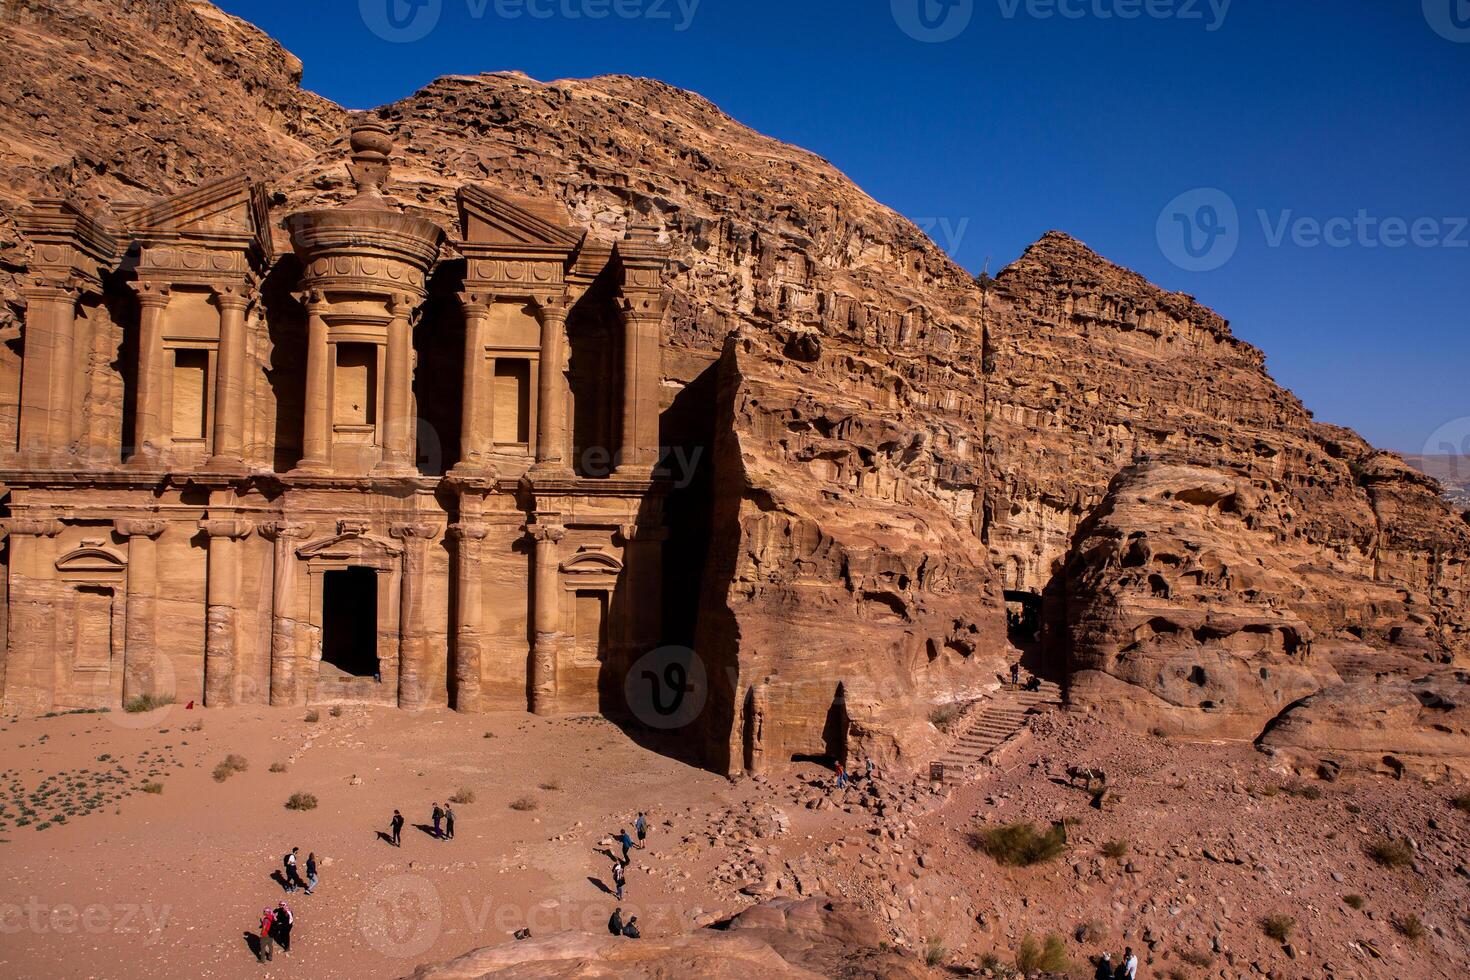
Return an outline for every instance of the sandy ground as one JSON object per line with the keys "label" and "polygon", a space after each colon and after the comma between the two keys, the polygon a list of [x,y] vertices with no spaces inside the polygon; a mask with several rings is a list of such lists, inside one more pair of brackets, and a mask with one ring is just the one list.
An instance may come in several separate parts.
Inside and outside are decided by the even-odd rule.
{"label": "sandy ground", "polygon": [[[956,787],[887,779],[834,794],[814,765],[735,784],[645,748],[603,719],[403,712],[353,706],[309,724],[300,710],[187,711],[177,707],[149,716],[99,714],[4,722],[0,736],[0,977],[399,977],[421,964],[510,940],[514,931],[601,930],[613,906],[606,839],[645,808],[654,824],[647,850],[634,852],[623,909],[638,915],[647,935],[676,933],[733,913],[768,895],[829,894],[857,900],[882,925],[872,938],[917,951],[940,948],[938,975],[980,967],[987,953],[1009,963],[1023,935],[1060,934],[1079,969],[1097,952],[1135,946],[1147,977],[1459,977],[1470,975],[1470,817],[1448,805],[1456,787],[1356,776],[1329,783],[1290,775],[1248,745],[1189,743],[1120,734],[1083,717],[1048,714],[992,768]],[[317,893],[288,896],[297,922],[291,955],[259,966],[245,942],[262,909],[284,897],[272,875],[292,845],[323,859]],[[1003,869],[968,844],[971,831],[1014,819],[1047,823],[1071,818],[1067,854],[1034,868]],[[1101,812],[1060,776],[1074,762],[1104,767],[1119,800]],[[462,789],[475,793],[475,802],[457,805],[457,838],[439,842],[423,831],[431,804]],[[1413,863],[1388,870],[1366,854],[1374,841],[1403,837],[1412,841]],[[1290,950],[1264,936],[1260,919],[1274,913],[1295,918]],[[395,805],[409,819],[401,850],[379,838]],[[248,769],[217,783],[213,768],[232,752],[247,759]],[[282,805],[294,791],[316,794],[318,808],[298,813]],[[1417,914],[1425,934],[1410,940],[1394,924]],[[1127,843],[1121,858],[1101,852],[1109,840]],[[163,784],[158,795],[137,791],[146,781]]]}

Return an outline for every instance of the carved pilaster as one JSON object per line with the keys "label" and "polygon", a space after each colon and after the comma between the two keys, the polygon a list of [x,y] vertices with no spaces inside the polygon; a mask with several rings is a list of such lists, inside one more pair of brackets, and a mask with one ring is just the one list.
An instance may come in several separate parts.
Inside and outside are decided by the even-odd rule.
{"label": "carved pilaster", "polygon": [[210,470],[232,472],[244,470],[246,312],[251,302],[245,284],[226,284],[213,287],[214,298],[220,311],[220,327],[214,402],[213,452],[208,464]]}
{"label": "carved pilaster", "polygon": [[322,290],[309,288],[295,297],[305,306],[308,316],[307,339],[307,357],[303,419],[302,457],[297,468],[305,472],[328,472],[330,468],[330,409],[328,402],[332,366],[327,324],[325,315],[330,307]]}
{"label": "carved pilaster", "polygon": [[253,526],[247,521],[236,519],[209,519],[199,522],[199,528],[208,538],[207,567],[207,600],[205,654],[205,705],[211,707],[226,707],[234,704],[237,674],[238,622],[238,602],[240,579],[239,542],[252,532]]}
{"label": "carved pilaster", "polygon": [[533,474],[562,478],[572,478],[572,469],[565,453],[568,435],[565,325],[568,313],[567,303],[563,297],[546,297],[536,302],[536,312],[540,325],[540,355],[537,396],[538,400],[536,462],[533,468]]}
{"label": "carved pilaster", "polygon": [[390,534],[403,542],[403,564],[400,582],[399,707],[415,711],[426,706],[428,699],[426,680],[428,668],[427,640],[423,606],[425,554],[428,542],[440,532],[439,524],[415,523],[395,523],[390,526]]}
{"label": "carved pilaster", "polygon": [[494,394],[490,387],[493,377],[493,367],[486,357],[486,325],[493,296],[478,291],[466,291],[458,294],[465,316],[465,339],[463,355],[461,436],[461,456],[457,469],[466,472],[481,472],[487,468],[494,423]]}
{"label": "carved pilaster", "polygon": [[166,312],[172,293],[167,284],[149,280],[141,280],[131,284],[137,295],[140,306],[140,329],[137,355],[134,427],[132,435],[133,453],[129,464],[142,466],[156,464],[166,443],[162,406],[164,397],[163,337]]}
{"label": "carved pilaster", "polygon": [[456,635],[454,669],[454,707],[462,713],[478,713],[483,711],[482,692],[482,672],[483,543],[489,532],[484,524],[461,521],[448,527],[448,536],[455,542],[456,604],[455,619]]}
{"label": "carved pilaster", "polygon": [[414,313],[422,298],[405,292],[391,296],[388,306],[391,319],[387,328],[385,395],[382,442],[383,450],[382,463],[376,468],[384,473],[403,474],[415,472],[415,442],[417,423],[412,397],[413,363],[412,336]]}
{"label": "carved pilaster", "polygon": [[270,698],[271,705],[293,705],[305,703],[307,691],[299,682],[300,652],[304,648],[299,637],[305,617],[296,585],[298,562],[295,552],[299,542],[309,539],[313,531],[313,525],[288,521],[279,521],[260,525],[259,532],[274,543],[273,562]]}
{"label": "carved pilaster", "polygon": [[532,712],[541,715],[555,713],[557,703],[556,656],[561,639],[560,590],[559,584],[560,544],[566,533],[565,527],[557,523],[537,521],[526,526],[526,532],[534,543],[533,606],[533,641],[530,684]]}
{"label": "carved pilaster", "polygon": [[165,531],[167,524],[164,520],[145,518],[128,518],[115,521],[115,533],[129,539],[127,578],[125,637],[122,698],[124,703],[144,695],[161,695],[175,693],[161,689],[157,668],[157,574],[158,570],[156,541]]}
{"label": "carved pilaster", "polygon": [[79,363],[76,322],[76,307],[81,291],[69,280],[39,278],[22,287],[21,292],[26,301],[24,328],[24,369],[22,373],[19,412],[19,444],[22,451],[38,459],[47,458],[60,462],[71,443],[78,400],[74,395]]}

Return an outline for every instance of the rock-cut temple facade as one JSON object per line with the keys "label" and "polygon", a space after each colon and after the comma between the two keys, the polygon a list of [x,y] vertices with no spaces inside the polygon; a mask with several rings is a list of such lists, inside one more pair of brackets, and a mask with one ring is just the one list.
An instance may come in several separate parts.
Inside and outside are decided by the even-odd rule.
{"label": "rock-cut temple facade", "polygon": [[665,250],[653,230],[634,225],[617,244],[598,244],[572,227],[562,207],[470,185],[461,189],[458,238],[383,198],[392,146],[387,129],[369,122],[351,133],[353,197],[339,206],[291,213],[273,230],[269,191],[245,177],[229,178],[100,219],[63,200],[38,200],[20,222],[33,247],[22,335],[0,355],[5,614],[0,684],[7,713],[118,705],[147,693],[214,705],[361,702],[417,708],[444,703],[458,710],[527,709],[543,713],[604,710],[632,659],[658,641],[663,487],[656,477]]}

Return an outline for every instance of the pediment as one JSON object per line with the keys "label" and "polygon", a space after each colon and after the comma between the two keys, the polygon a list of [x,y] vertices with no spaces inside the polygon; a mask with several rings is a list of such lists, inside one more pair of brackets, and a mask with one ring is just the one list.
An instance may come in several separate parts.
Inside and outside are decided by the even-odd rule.
{"label": "pediment", "polygon": [[136,238],[198,239],[249,237],[267,258],[271,251],[268,211],[265,188],[252,182],[244,175],[232,175],[131,210],[123,217],[127,231]]}
{"label": "pediment", "polygon": [[120,572],[126,568],[126,561],[123,556],[106,548],[83,546],[68,553],[57,560],[55,566],[58,571],[76,573]]}
{"label": "pediment", "polygon": [[624,564],[613,554],[600,550],[587,550],[578,553],[561,564],[560,569],[563,573],[592,573],[597,574],[620,573]]}
{"label": "pediment", "polygon": [[371,535],[362,535],[351,533],[343,533],[308,543],[297,549],[296,555],[303,560],[316,558],[345,561],[362,560],[383,560],[396,558],[402,555],[402,548],[392,541]]}
{"label": "pediment", "polygon": [[458,197],[464,243],[471,245],[568,252],[576,248],[583,237],[572,225],[557,202],[518,199],[475,185],[469,185],[460,189]]}

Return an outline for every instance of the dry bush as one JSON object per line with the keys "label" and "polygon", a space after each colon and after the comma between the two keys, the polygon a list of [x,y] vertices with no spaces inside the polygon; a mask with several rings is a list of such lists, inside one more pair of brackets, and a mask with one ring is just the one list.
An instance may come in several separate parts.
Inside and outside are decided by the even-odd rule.
{"label": "dry bush", "polygon": [[1344,903],[1355,910],[1361,910],[1366,903],[1364,897],[1358,894],[1350,894],[1343,897]]}
{"label": "dry bush", "polygon": [[1026,974],[1038,971],[1065,973],[1070,971],[1071,965],[1066,953],[1065,945],[1061,937],[1055,934],[1047,934],[1043,945],[1039,945],[1033,937],[1028,935],[1023,938],[1015,956],[1017,969]]}
{"label": "dry bush", "polygon": [[313,794],[302,792],[296,792],[288,800],[284,806],[288,809],[302,811],[311,810],[316,808],[318,804],[318,800]]}
{"label": "dry bush", "polygon": [[969,835],[968,840],[972,848],[981,851],[1001,865],[1014,866],[1029,866],[1055,859],[1066,851],[1065,828],[1058,824],[1046,831],[1038,831],[1030,822],[1017,822],[983,830]]}
{"label": "dry bush", "polygon": [[128,700],[124,704],[124,710],[128,713],[143,713],[174,704],[176,699],[171,695],[161,695],[143,694]]}
{"label": "dry bush", "polygon": [[223,782],[236,773],[246,771],[248,767],[248,761],[243,757],[236,754],[230,754],[213,769],[213,777],[216,782]]}
{"label": "dry bush", "polygon": [[1128,853],[1129,847],[1128,842],[1123,840],[1109,840],[1102,846],[1101,851],[1106,857],[1116,859],[1121,859]]}
{"label": "dry bush", "polygon": [[467,788],[460,788],[454,795],[449,798],[449,803],[460,804],[470,804],[475,802],[476,796],[474,792]]}
{"label": "dry bush", "polygon": [[938,937],[931,937],[926,943],[924,959],[927,966],[934,968],[942,964],[948,952]]}
{"label": "dry bush", "polygon": [[287,765],[282,762],[274,762],[269,766],[268,771],[272,773],[282,773],[287,771]]}
{"label": "dry bush", "polygon": [[1094,946],[1101,944],[1107,936],[1107,930],[1099,920],[1089,920],[1088,922],[1080,924],[1074,929],[1074,940],[1081,945]]}
{"label": "dry bush", "polygon": [[559,791],[561,788],[561,783],[557,780],[553,779],[540,784],[539,788],[544,791]]}
{"label": "dry bush", "polygon": [[1383,838],[1376,841],[1368,848],[1368,853],[1371,858],[1382,866],[1390,868],[1399,868],[1406,867],[1412,864],[1414,857],[1413,849],[1406,841]]}
{"label": "dry bush", "polygon": [[1462,812],[1470,813],[1470,792],[1466,792],[1453,797],[1450,804],[1456,809]]}
{"label": "dry bush", "polygon": [[318,711],[313,709],[306,714],[304,720],[308,723],[315,723],[319,721],[320,715]]}
{"label": "dry bush", "polygon": [[1426,930],[1418,916],[1413,914],[1409,914],[1401,917],[1395,916],[1392,921],[1395,929],[1406,938],[1412,941],[1419,941],[1424,937]]}
{"label": "dry bush", "polygon": [[161,794],[163,791],[163,784],[159,782],[145,782],[141,787],[143,792],[151,794]]}
{"label": "dry bush", "polygon": [[1261,921],[1263,932],[1271,938],[1283,944],[1287,943],[1296,924],[1296,918],[1279,914],[1264,916]]}
{"label": "dry bush", "polygon": [[1213,962],[1213,957],[1211,953],[1197,950],[1187,947],[1183,947],[1176,950],[1176,954],[1180,960],[1190,965],[1201,968],[1209,968]]}
{"label": "dry bush", "polygon": [[932,708],[929,714],[929,721],[939,730],[948,733],[960,716],[962,708],[957,704],[939,705]]}
{"label": "dry bush", "polygon": [[511,809],[523,812],[532,811],[538,808],[538,802],[528,797],[521,797],[509,804]]}
{"label": "dry bush", "polygon": [[332,717],[341,717],[343,713],[343,708],[340,706],[333,706],[329,711],[329,715]]}

